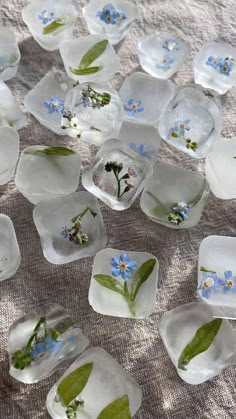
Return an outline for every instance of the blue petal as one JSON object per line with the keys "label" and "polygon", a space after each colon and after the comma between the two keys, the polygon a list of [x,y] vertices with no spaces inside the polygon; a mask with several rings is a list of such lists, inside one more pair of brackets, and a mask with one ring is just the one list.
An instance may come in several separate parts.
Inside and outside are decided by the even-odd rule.
{"label": "blue petal", "polygon": [[130,260],[127,264],[127,268],[130,270],[136,270],[137,268],[137,263],[134,261]]}
{"label": "blue petal", "polygon": [[226,279],[231,279],[232,277],[232,271],[226,271],[225,270],[224,275]]}
{"label": "blue petal", "polygon": [[127,280],[131,278],[132,273],[130,271],[126,270],[121,272],[121,277],[125,280]]}
{"label": "blue petal", "polygon": [[128,263],[130,261],[130,257],[129,257],[128,253],[122,253],[120,256],[120,261],[124,263]]}
{"label": "blue petal", "polygon": [[134,101],[132,100],[134,99],[129,99],[128,101],[128,105],[132,105]]}
{"label": "blue petal", "polygon": [[119,268],[117,268],[113,267],[112,270],[112,274],[114,277],[118,277],[118,276],[122,275],[122,274]]}
{"label": "blue petal", "polygon": [[119,267],[120,262],[120,258],[118,257],[112,257],[111,261],[111,265],[114,267]]}
{"label": "blue petal", "polygon": [[211,294],[211,289],[209,288],[205,289],[207,288],[203,288],[202,291],[202,296],[205,298],[209,298]]}
{"label": "blue petal", "polygon": [[230,290],[229,287],[225,286],[223,288],[223,293],[225,294]]}

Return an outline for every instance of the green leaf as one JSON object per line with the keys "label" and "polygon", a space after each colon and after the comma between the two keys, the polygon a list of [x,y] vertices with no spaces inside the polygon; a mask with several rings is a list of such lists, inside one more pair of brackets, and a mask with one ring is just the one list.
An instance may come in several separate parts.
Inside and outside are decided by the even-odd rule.
{"label": "green leaf", "polygon": [[168,217],[169,214],[171,210],[170,209],[171,206],[164,205],[152,192],[148,191],[146,192],[157,204],[157,206],[152,209],[152,213],[154,217],[160,218],[164,217]]}
{"label": "green leaf", "polygon": [[131,294],[132,294],[131,300],[134,301],[138,293],[140,288],[144,282],[146,282],[152,273],[156,264],[156,259],[149,259],[141,265],[137,271],[136,271],[132,280],[131,290]]}
{"label": "green leaf", "polygon": [[129,404],[129,399],[127,395],[124,395],[112,402],[106,407],[104,408],[97,418],[98,419],[131,419],[131,414]]}
{"label": "green leaf", "polygon": [[80,394],[86,385],[93,368],[93,362],[91,362],[83,365],[70,373],[71,374],[67,375],[59,385],[57,390],[59,396],[62,401],[66,406]]}
{"label": "green leaf", "polygon": [[203,272],[216,273],[216,271],[206,269],[205,267],[200,267],[200,271]]}
{"label": "green leaf", "polygon": [[96,59],[100,57],[105,50],[108,44],[108,40],[102,40],[97,43],[90,49],[85,54],[82,58],[79,65],[80,69],[87,69]]}
{"label": "green leaf", "polygon": [[178,369],[186,370],[185,366],[195,357],[199,354],[206,351],[210,346],[214,340],[220,328],[222,323],[222,319],[217,318],[205,324],[198,329],[194,337],[190,343],[185,347],[180,356],[178,362]]}
{"label": "green leaf", "polygon": [[48,147],[44,149],[34,151],[33,154],[43,155],[50,156],[68,156],[77,153],[73,150],[65,147],[59,146],[52,147]]}
{"label": "green leaf", "polygon": [[103,68],[100,66],[94,66],[96,67],[91,67],[83,69],[77,68],[79,69],[74,69],[70,67],[70,70],[73,74],[78,75],[82,75],[80,76],[86,75],[93,74],[101,70]]}
{"label": "green leaf", "polygon": [[125,296],[125,294],[123,288],[118,281],[113,278],[112,276],[100,274],[96,274],[98,275],[94,275],[95,280],[102,286],[104,287],[120,294],[123,296]]}
{"label": "green leaf", "polygon": [[57,19],[55,20],[46,26],[45,26],[43,30],[43,34],[46,35],[51,33],[62,27],[62,26],[66,24],[65,19]]}

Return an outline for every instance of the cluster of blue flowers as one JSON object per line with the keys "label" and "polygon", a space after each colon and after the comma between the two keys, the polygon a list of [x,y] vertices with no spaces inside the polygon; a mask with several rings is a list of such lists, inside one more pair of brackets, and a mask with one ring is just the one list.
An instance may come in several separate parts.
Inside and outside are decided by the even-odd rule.
{"label": "cluster of blue flowers", "polygon": [[212,292],[226,294],[231,291],[231,292],[236,293],[236,276],[233,276],[233,275],[232,271],[225,271],[224,274],[224,278],[221,278],[217,276],[215,272],[208,271],[210,272],[202,272],[201,279],[201,283],[199,287],[198,286],[198,290],[201,290],[202,296],[207,299],[210,298]]}
{"label": "cluster of blue flowers", "polygon": [[125,12],[121,10],[117,10],[112,4],[107,4],[107,5],[103,7],[102,11],[97,12],[97,14],[96,16],[100,18],[100,20],[107,24],[111,24],[114,25],[123,20],[127,18],[126,17]]}
{"label": "cluster of blue flowers", "polygon": [[209,56],[205,64],[219,71],[219,73],[225,75],[225,76],[229,76],[233,68],[234,62],[235,61],[231,58],[227,58],[223,59],[224,58],[220,57]]}

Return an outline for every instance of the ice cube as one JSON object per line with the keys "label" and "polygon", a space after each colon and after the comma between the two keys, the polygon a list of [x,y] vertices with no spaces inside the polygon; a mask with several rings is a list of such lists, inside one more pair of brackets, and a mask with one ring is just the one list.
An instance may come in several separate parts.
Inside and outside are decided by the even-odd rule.
{"label": "ice cube", "polygon": [[150,34],[146,35],[139,39],[137,46],[139,59],[141,65],[146,72],[157,78],[166,79],[171,77],[183,64],[189,54],[190,48],[188,44],[181,39],[174,36],[170,33],[160,32]]}
{"label": "ice cube", "polygon": [[17,130],[23,127],[26,123],[26,118],[17,103],[15,98],[6,84],[0,79],[0,127],[11,127],[17,129]]}
{"label": "ice cube", "polygon": [[85,191],[80,192],[75,192],[64,196],[53,198],[43,201],[36,205],[33,214],[34,221],[40,237],[43,251],[45,257],[50,263],[57,264],[62,264],[74,261],[87,256],[93,255],[105,247],[107,239],[104,225],[100,209],[97,201],[92,195]]}
{"label": "ice cube", "polygon": [[16,273],[19,267],[21,261],[21,257],[16,235],[13,224],[10,218],[4,214],[0,214],[0,281],[10,278]]}
{"label": "ice cube", "polygon": [[0,185],[4,185],[14,176],[15,168],[18,159],[19,151],[19,136],[16,130],[12,128],[8,127],[3,127],[5,128],[0,128]]}
{"label": "ice cube", "polygon": [[115,140],[108,140],[98,152],[90,166],[83,172],[82,179],[83,186],[90,192],[113,209],[121,211],[130,207],[145,185],[146,181],[152,176],[152,166],[147,159],[145,160],[140,157],[133,151],[119,141]]}
{"label": "ice cube", "polygon": [[140,202],[141,209],[151,220],[175,229],[194,227],[199,222],[210,190],[207,180],[202,174],[164,163],[157,163],[154,167],[153,176],[148,182],[142,194]]}
{"label": "ice cube", "polygon": [[62,196],[75,191],[78,187],[79,182],[81,161],[79,153],[70,149],[71,154],[67,155],[49,154],[42,154],[46,151],[52,149],[46,146],[38,145],[27,147],[22,153],[18,165],[16,173],[15,182],[17,188],[28,200],[34,204],[36,204],[42,200],[58,196]]}
{"label": "ice cube", "polygon": [[5,81],[9,80],[15,76],[17,72],[18,66],[21,56],[20,51],[17,44],[16,37],[14,33],[11,28],[0,26],[0,79]]}
{"label": "ice cube", "polygon": [[236,362],[236,337],[231,324],[224,319],[216,336],[208,349],[194,357],[190,361],[186,366],[186,370],[178,369],[178,363],[179,357],[186,346],[191,342],[199,328],[213,320],[212,313],[210,306],[204,303],[194,302],[169,311],[162,316],[160,323],[160,334],[167,351],[181,378],[188,383],[195,385],[200,384],[208,380],[222,372],[223,370]]}
{"label": "ice cube", "polygon": [[188,86],[182,86],[177,88],[175,97],[168,107],[161,119],[158,126],[159,134],[165,141],[194,158],[205,158],[212,148],[215,143],[219,138],[222,127],[222,111],[218,104],[217,104],[198,89]]}
{"label": "ice cube", "polygon": [[[138,384],[106,351],[100,348],[92,348],[87,350],[76,360],[59,380],[52,388],[49,393],[47,399],[47,408],[49,413],[53,419],[62,419],[66,418],[66,411],[67,407],[60,401],[57,390],[59,385],[67,375],[85,365],[92,364],[92,369],[85,386],[75,399],[83,403],[77,408],[78,416],[82,419],[93,419],[97,418],[103,409],[116,400],[123,396],[127,396],[128,398],[131,415],[132,418],[141,406],[142,398],[142,393]],[[116,415],[122,417],[122,412],[115,411]]]}
{"label": "ice cube", "polygon": [[77,322],[72,319],[62,306],[53,303],[51,304],[43,305],[35,309],[30,313],[17,320],[11,325],[8,338],[10,365],[10,375],[19,381],[29,384],[42,380],[49,376],[60,367],[63,362],[76,356],[85,350],[89,344],[87,337],[81,331]]}

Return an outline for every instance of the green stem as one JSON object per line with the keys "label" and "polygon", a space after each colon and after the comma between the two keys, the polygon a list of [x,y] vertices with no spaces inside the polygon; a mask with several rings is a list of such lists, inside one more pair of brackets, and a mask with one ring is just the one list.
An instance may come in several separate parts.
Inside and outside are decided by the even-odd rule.
{"label": "green stem", "polygon": [[78,218],[81,220],[89,210],[90,212],[92,211],[90,207],[88,205],[83,211],[71,219],[72,224],[73,223],[77,223],[76,222]]}
{"label": "green stem", "polygon": [[29,339],[26,346],[25,350],[28,351],[31,349],[31,346],[35,338],[36,339],[37,339],[37,335],[42,325],[46,326],[46,320],[45,318],[41,318],[36,325],[33,331],[33,333]]}

